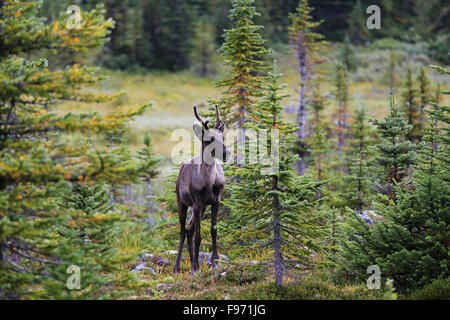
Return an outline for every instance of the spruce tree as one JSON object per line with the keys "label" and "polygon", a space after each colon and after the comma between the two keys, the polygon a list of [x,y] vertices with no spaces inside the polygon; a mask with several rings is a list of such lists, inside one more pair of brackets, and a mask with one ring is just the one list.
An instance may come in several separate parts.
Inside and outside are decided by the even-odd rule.
{"label": "spruce tree", "polygon": [[355,44],[363,44],[369,40],[370,35],[366,25],[366,17],[360,0],[357,0],[355,5],[349,15],[348,24],[348,28],[350,36]]}
{"label": "spruce tree", "polygon": [[[62,208],[59,204],[77,185],[89,185],[97,181],[110,181],[105,177],[120,176],[124,164],[115,159],[107,156],[110,149],[97,144],[93,139],[98,135],[103,136],[108,129],[125,127],[134,115],[142,114],[149,106],[121,107],[105,113],[79,113],[75,114],[58,109],[60,101],[101,102],[113,99],[118,95],[108,95],[85,90],[88,86],[103,79],[95,68],[74,64],[62,70],[50,70],[47,66],[47,60],[31,58],[43,50],[50,50],[56,54],[63,51],[84,52],[91,48],[102,48],[113,25],[113,21],[104,19],[104,10],[101,6],[91,11],[82,11],[82,22],[80,28],[71,29],[67,25],[67,14],[46,25],[37,14],[40,2],[31,1],[0,1],[0,8],[0,167],[0,248],[0,298],[45,298],[50,299],[108,297],[123,294],[123,279],[110,277],[112,272],[119,269],[130,257],[117,254],[117,245],[103,236],[97,236],[98,229],[113,233],[119,226],[124,217],[109,211],[103,201],[107,193],[102,191],[96,201],[101,199],[102,207],[94,203],[90,209],[74,208]],[[81,289],[73,290],[67,286],[69,266],[78,266],[81,270]],[[79,139],[73,139],[75,133]]]}
{"label": "spruce tree", "polygon": [[[434,120],[434,130],[440,130],[440,133],[436,139],[434,147],[436,151],[436,155],[443,164],[448,166],[450,162],[449,158],[450,152],[450,128],[449,126],[450,122],[450,118],[449,114],[450,110],[450,107],[439,103],[440,100],[439,91],[436,95],[435,102],[431,102],[433,109],[428,111],[430,115]],[[432,66],[433,69],[441,74],[450,75],[450,71],[441,67],[437,66]],[[443,172],[443,177],[447,183],[450,179],[448,172],[448,170]],[[441,91],[440,93],[446,95],[450,95],[450,91],[446,90],[447,91]]]}
{"label": "spruce tree", "polygon": [[420,125],[419,129],[421,133],[422,132],[425,126],[426,119],[425,118],[425,110],[431,98],[430,95],[430,82],[426,74],[425,69],[424,67],[421,67],[418,75],[416,81],[418,84],[419,89],[418,91],[419,95],[420,107]]}
{"label": "spruce tree", "polygon": [[109,200],[110,192],[107,184],[103,183],[97,183],[92,186],[86,185],[74,185],[71,193],[63,198],[64,207],[82,211],[87,214],[103,213],[107,213],[112,209],[112,205],[109,204]]}
{"label": "spruce tree", "polygon": [[354,121],[350,129],[345,152],[345,158],[347,169],[347,174],[344,178],[346,183],[345,187],[346,191],[347,204],[350,208],[355,209],[359,214],[367,200],[372,184],[371,174],[369,172],[369,160],[371,157],[370,147],[372,143],[371,138],[372,133],[367,122],[366,108],[359,107],[355,112]]}
{"label": "spruce tree", "polygon": [[336,100],[337,104],[336,114],[337,118],[337,132],[338,140],[337,149],[340,154],[344,145],[347,134],[347,118],[349,95],[349,87],[347,69],[342,63],[338,63],[335,68],[334,83],[335,88],[334,92],[334,96]]}
{"label": "spruce tree", "polygon": [[408,67],[406,78],[404,84],[404,90],[402,94],[403,100],[403,110],[406,114],[408,120],[408,124],[412,126],[412,129],[408,132],[407,136],[409,140],[414,141],[419,141],[421,136],[420,127],[420,115],[419,106],[417,100],[418,92],[412,77],[412,72],[410,67]]}
{"label": "spruce tree", "polygon": [[[433,110],[436,111],[437,107],[435,106],[439,106],[440,102],[441,94],[440,83],[437,83],[436,85],[435,94],[432,102],[431,103],[433,107]],[[434,117],[434,122],[435,120],[434,126],[437,130],[438,126],[438,117]],[[437,149],[437,141],[434,146],[435,149]]]}
{"label": "spruce tree", "polygon": [[[450,265],[448,257],[449,247],[448,226],[450,222],[448,160],[443,161],[439,151],[435,150],[434,145],[445,134],[443,130],[436,130],[432,113],[422,140],[424,145],[419,154],[411,188],[404,188],[396,185],[396,202],[379,201],[375,205],[376,212],[383,218],[379,221],[374,221],[372,226],[367,225],[362,219],[355,214],[351,214],[347,222],[346,231],[341,243],[342,248],[340,260],[341,268],[360,281],[366,281],[365,271],[369,265],[377,265],[381,270],[383,277],[394,279],[394,285],[400,292],[410,292],[426,285],[436,279],[450,277]],[[449,150],[447,141],[447,156]],[[448,120],[448,107],[446,114]]]}
{"label": "spruce tree", "polygon": [[127,106],[119,107],[112,111],[105,119],[105,121],[117,122],[117,127],[111,127],[105,128],[104,137],[105,148],[94,147],[95,151],[94,155],[89,155],[91,163],[97,168],[90,173],[95,179],[107,182],[111,185],[111,195],[110,204],[128,202],[128,206],[118,206],[119,212],[122,209],[127,210],[132,200],[132,185],[138,182],[142,169],[140,163],[129,149],[126,143],[125,134],[129,129],[128,124],[129,119],[140,114],[153,106],[153,101],[146,104],[131,107]]}
{"label": "spruce tree", "polygon": [[110,34],[110,41],[105,46],[104,51],[107,57],[102,59],[104,66],[121,70],[127,69],[134,64],[133,57],[134,46],[132,42],[132,35],[130,35],[133,22],[136,22],[140,19],[132,16],[137,14],[131,11],[129,7],[130,1],[114,0],[105,0],[105,5],[107,12],[106,14],[114,19],[115,25]]}
{"label": "spruce tree", "polygon": [[390,94],[392,94],[392,90],[395,86],[398,80],[398,76],[396,72],[397,60],[394,50],[390,50],[389,56],[389,60],[387,63],[386,71],[385,76],[386,82],[389,83]]}
{"label": "spruce tree", "polygon": [[176,71],[188,68],[190,65],[190,52],[192,48],[192,42],[195,32],[195,28],[194,19],[196,14],[195,9],[188,0],[165,0],[160,6],[161,21],[158,29],[160,30],[161,34],[160,38],[162,50],[160,58],[165,66],[171,71]]}
{"label": "spruce tree", "polygon": [[345,65],[346,69],[350,72],[354,72],[356,71],[358,66],[355,55],[355,51],[353,47],[349,36],[346,32],[344,39],[342,47],[339,53],[340,61]]}
{"label": "spruce tree", "polygon": [[[107,145],[111,150],[111,152],[113,152],[117,151],[117,147],[121,145],[123,142],[125,130],[125,128],[114,128],[107,130],[105,133],[105,138]],[[115,206],[113,206],[120,194],[119,190],[118,190],[120,186],[116,186],[112,181],[111,185],[110,204],[113,208]]]}
{"label": "spruce tree", "polygon": [[233,24],[232,28],[225,30],[224,37],[225,41],[220,50],[221,54],[224,59],[224,65],[230,67],[228,74],[222,79],[214,83],[216,87],[225,89],[223,98],[216,100],[210,99],[210,103],[218,103],[222,119],[227,122],[228,127],[244,128],[244,124],[247,120],[252,121],[256,121],[255,109],[256,99],[261,96],[262,92],[261,87],[264,78],[262,73],[267,69],[265,61],[268,51],[265,47],[265,42],[262,38],[259,32],[263,27],[254,23],[255,17],[259,16],[254,4],[254,0],[232,0],[232,8],[229,13],[229,17]]}
{"label": "spruce tree", "polygon": [[279,133],[279,139],[270,143],[279,143],[279,153],[270,155],[272,160],[278,157],[279,169],[268,173],[262,172],[267,167],[260,158],[257,164],[247,164],[235,169],[241,183],[232,186],[230,199],[225,200],[227,206],[231,211],[231,218],[225,226],[225,230],[240,244],[239,250],[260,250],[267,247],[274,256],[270,261],[274,268],[276,285],[282,285],[283,279],[287,267],[301,269],[312,264],[310,257],[313,253],[321,251],[321,247],[317,241],[324,235],[318,222],[311,214],[315,199],[318,186],[309,175],[297,176],[291,165],[298,159],[288,152],[295,140],[292,134],[298,129],[282,119],[282,111],[281,100],[287,96],[280,93],[286,86],[278,84],[281,75],[276,73],[276,68],[270,72],[265,87],[265,95],[260,103],[256,112],[261,121],[258,125],[252,125],[255,129],[268,130],[269,135],[275,128]]}
{"label": "spruce tree", "polygon": [[[309,145],[311,145],[311,155],[314,159],[314,165],[310,171],[313,171],[313,175],[318,183],[327,179],[326,171],[328,162],[327,159],[331,150],[329,141],[327,137],[326,126],[327,126],[323,118],[322,112],[325,107],[325,103],[324,98],[320,94],[318,83],[314,85],[312,104],[311,102],[312,116],[312,133],[309,139]],[[317,192],[317,197],[320,199],[322,195],[320,188]]]}
{"label": "spruce tree", "polygon": [[313,22],[311,14],[313,8],[309,7],[307,0],[300,0],[296,9],[296,12],[289,15],[291,22],[289,29],[289,36],[290,42],[294,44],[294,48],[298,63],[298,70],[300,77],[300,92],[298,114],[297,116],[299,129],[298,134],[298,142],[300,153],[299,152],[300,159],[298,165],[298,174],[304,174],[305,170],[305,162],[304,158],[306,153],[305,135],[307,114],[306,113],[306,86],[308,79],[312,79],[312,74],[310,74],[312,62],[314,58],[314,53],[318,51],[320,45],[326,44],[323,40],[324,37],[321,34],[311,31],[321,25],[322,21]]}
{"label": "spruce tree", "polygon": [[148,216],[147,220],[150,224],[153,222],[152,211],[152,194],[151,181],[159,174],[159,170],[157,168],[160,164],[161,158],[154,153],[150,135],[147,132],[144,137],[144,147],[138,151],[137,159],[141,160],[140,171],[140,178],[145,182],[146,186],[146,193]]}
{"label": "spruce tree", "polygon": [[407,139],[408,135],[412,128],[405,117],[405,114],[400,111],[394,100],[395,91],[390,99],[390,113],[382,120],[373,119],[372,123],[377,127],[377,131],[382,140],[380,144],[376,144],[375,147],[377,154],[374,161],[379,165],[383,173],[382,179],[388,184],[384,186],[378,185],[381,189],[377,190],[386,193],[394,197],[393,184],[401,182],[408,173],[408,169],[410,165],[414,164],[417,146]]}
{"label": "spruce tree", "polygon": [[195,32],[195,36],[192,42],[193,47],[190,53],[191,59],[190,57],[191,66],[197,74],[202,77],[206,77],[213,74],[214,70],[214,59],[216,54],[215,35],[215,31],[212,24],[209,21],[207,16],[202,16],[196,23]]}

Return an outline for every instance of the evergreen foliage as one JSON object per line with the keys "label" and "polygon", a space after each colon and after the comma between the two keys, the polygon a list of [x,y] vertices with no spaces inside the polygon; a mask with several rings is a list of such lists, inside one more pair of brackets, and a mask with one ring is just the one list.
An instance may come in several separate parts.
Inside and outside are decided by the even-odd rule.
{"label": "evergreen foliage", "polygon": [[206,77],[212,75],[215,71],[214,60],[216,53],[215,34],[213,26],[208,20],[206,16],[202,16],[197,20],[195,28],[195,36],[192,42],[193,48],[190,53],[190,57],[191,65],[195,72],[202,77]]}
{"label": "evergreen foliage", "polygon": [[72,192],[68,195],[64,197],[64,207],[71,209],[80,210],[88,215],[96,213],[106,213],[111,211],[112,207],[109,203],[110,192],[108,186],[104,183],[97,183],[91,187],[87,185],[74,185]]}
{"label": "evergreen foliage", "polygon": [[371,129],[367,122],[366,109],[361,107],[356,110],[353,124],[350,128],[349,133],[349,138],[345,150],[345,159],[347,170],[347,175],[345,176],[347,205],[355,210],[359,213],[368,201],[369,196],[372,186],[372,175],[369,170],[370,166],[370,161],[372,154],[370,148],[373,142]]}
{"label": "evergreen foliage", "polygon": [[[439,299],[448,297],[450,228],[449,185],[450,131],[448,77],[450,70],[435,65],[430,67],[439,74],[428,75],[423,65],[430,58],[448,62],[448,24],[450,8],[444,0],[381,1],[382,30],[367,30],[365,10],[372,2],[361,0],[346,3],[299,0],[121,0],[82,0],[38,1],[0,0],[0,299],[32,299],[205,298],[212,299],[260,298],[322,298],[393,299],[415,299]],[[173,124],[186,121],[181,105],[201,100],[215,72],[224,72],[214,84],[223,95],[207,102],[219,105],[222,118],[230,129],[239,129],[239,165],[224,163],[226,182],[217,229],[222,265],[188,279],[186,274],[171,278],[170,262],[180,233],[175,187],[179,170],[163,175],[166,162],[153,151],[153,142],[160,150]],[[283,116],[294,108],[287,103],[288,90],[275,63],[270,73],[267,65],[272,45],[283,59],[283,68],[292,67],[292,57],[287,54],[288,43],[299,68],[288,71],[287,81],[299,83],[298,113],[294,125]],[[163,124],[155,125],[145,113],[154,103],[124,106],[122,101],[139,101],[155,92],[163,104]],[[367,267],[375,265],[381,269],[382,290],[367,290]],[[70,28],[68,6],[73,4],[81,6],[81,27]],[[382,115],[376,104],[390,84],[390,113]],[[406,69],[399,107],[394,99],[399,70]],[[111,72],[113,81],[101,83],[105,78],[93,64],[130,72]],[[372,109],[350,110],[350,91]],[[210,225],[202,223],[203,249],[212,246]],[[141,146],[136,146],[144,124],[149,132],[157,131],[158,141],[146,133]],[[326,38],[344,42],[328,48],[338,52],[321,52]],[[138,85],[129,96],[108,89]],[[339,64],[322,64],[330,57],[337,57]],[[327,83],[320,75],[322,71],[333,74]],[[219,53],[224,60],[222,68],[215,68]],[[201,251],[200,260],[207,263],[209,253]],[[356,63],[355,48],[361,48],[360,61]],[[209,209],[202,216],[202,221],[210,218]],[[377,75],[385,72],[381,87]],[[403,60],[409,59],[417,74]],[[328,108],[330,95],[336,103]]]}
{"label": "evergreen foliage", "polygon": [[291,25],[289,28],[289,37],[292,43],[296,43],[298,45],[304,46],[307,53],[311,54],[317,51],[321,45],[325,43],[323,40],[324,36],[312,30],[319,27],[324,21],[314,21],[314,20],[311,14],[314,8],[310,7],[307,0],[299,0],[296,12],[289,15],[291,21]]}
{"label": "evergreen foliage", "polygon": [[398,64],[396,55],[393,49],[390,51],[389,60],[387,66],[386,76],[384,77],[388,80],[385,82],[389,83],[389,88],[391,89],[391,93],[392,95],[392,90],[395,86],[398,81],[398,75],[396,72],[396,68],[397,64]]}
{"label": "evergreen foliage", "polygon": [[419,141],[421,136],[420,127],[420,114],[418,102],[417,103],[418,92],[412,76],[412,72],[410,67],[408,67],[406,78],[404,85],[404,90],[402,95],[403,99],[403,110],[406,114],[408,120],[408,124],[412,126],[412,129],[408,132],[407,136],[409,140],[414,141]]}
{"label": "evergreen foliage", "polygon": [[[437,137],[435,140],[434,149],[435,151],[434,156],[440,161],[444,164],[444,168],[449,165],[450,161],[450,128],[449,126],[450,122],[450,118],[449,114],[450,110],[450,107],[439,103],[439,95],[438,93],[436,99],[435,97],[436,102],[431,102],[433,109],[428,111],[432,119],[434,119],[433,128],[434,131],[437,131]],[[450,71],[441,67],[437,66],[431,66],[434,70],[444,75],[450,75]],[[442,177],[447,184],[450,179],[447,169],[442,172]],[[442,94],[446,95],[450,95],[450,91],[441,91]],[[439,122],[439,128],[437,127]]]}
{"label": "evergreen foliage", "polygon": [[419,94],[420,108],[420,133],[424,130],[426,118],[425,120],[425,110],[430,101],[431,97],[430,88],[430,81],[428,78],[424,67],[421,67],[416,81],[418,84],[419,88],[418,92]]}
{"label": "evergreen foliage", "polygon": [[312,70],[312,62],[315,57],[314,53],[318,51],[320,46],[325,44],[324,36],[311,30],[320,26],[323,21],[313,21],[311,14],[313,8],[309,7],[307,0],[300,0],[295,13],[289,15],[292,24],[289,28],[289,36],[290,42],[294,45],[298,66],[298,71],[300,78],[300,97],[297,117],[299,129],[298,134],[297,148],[300,158],[298,165],[298,170],[299,174],[304,174],[305,170],[305,163],[306,147],[305,136],[307,114],[306,105],[306,85],[309,79],[313,79]]}
{"label": "evergreen foliage", "polygon": [[[116,94],[108,95],[85,90],[90,85],[103,79],[94,68],[74,64],[62,70],[50,70],[47,66],[47,60],[31,58],[33,53],[49,49],[55,53],[70,50],[74,52],[85,52],[89,49],[100,48],[105,42],[113,25],[113,21],[103,19],[105,10],[100,6],[90,11],[82,12],[82,23],[79,29],[67,28],[67,14],[47,24],[37,14],[40,2],[7,0],[0,2],[0,165],[0,279],[0,298],[37,298],[58,299],[65,298],[112,297],[124,294],[123,290],[130,277],[112,278],[111,274],[129,260],[128,256],[119,254],[106,233],[119,229],[123,219],[118,213],[110,212],[104,201],[108,194],[100,185],[91,188],[87,186],[96,181],[109,181],[114,177],[121,177],[123,183],[130,178],[125,175],[124,163],[100,147],[94,147],[94,137],[114,128],[120,130],[136,115],[142,114],[149,106],[119,107],[105,114],[91,113],[62,113],[57,110],[57,101],[100,102],[117,98]],[[72,290],[66,285],[68,267],[74,265],[81,268],[81,289]],[[65,198],[70,201],[70,209],[58,205]],[[79,135],[79,140],[71,141],[68,136],[75,133]],[[75,196],[66,198],[75,185]],[[81,195],[86,192],[92,194],[86,199]],[[86,201],[82,206],[80,201]]]}
{"label": "evergreen foliage", "polygon": [[350,72],[355,72],[357,69],[358,65],[356,60],[355,51],[353,47],[349,36],[348,33],[346,33],[343,41],[343,45],[341,50],[339,54],[340,58],[340,61],[345,65],[346,69]]}
{"label": "evergreen foliage", "polygon": [[[190,59],[191,53],[196,51],[195,43],[191,42],[198,37],[196,25],[197,18],[205,16],[214,29],[214,40],[217,47],[222,44],[222,31],[231,27],[226,15],[231,7],[230,0],[102,0],[107,10],[106,16],[113,18],[116,24],[111,34],[111,42],[107,44],[103,50],[96,53],[95,60],[109,68],[122,70],[126,69],[135,71],[143,69],[176,70],[181,67],[185,68],[196,67],[196,62]],[[315,21],[324,21],[316,30],[333,41],[341,41],[348,32],[353,43],[357,45],[366,43],[373,39],[388,38],[409,42],[422,41],[425,49],[435,59],[445,64],[449,63],[448,49],[449,45],[448,27],[449,9],[446,0],[433,0],[423,1],[419,0],[401,1],[385,0],[378,3],[382,13],[382,28],[378,30],[368,30],[365,23],[368,16],[364,10],[373,3],[368,0],[354,2],[316,1],[309,2],[318,9],[311,13]],[[261,31],[262,36],[270,41],[270,47],[280,47],[288,42],[287,30],[290,24],[289,14],[295,13],[299,0],[264,0],[257,3],[261,16],[256,17],[255,23],[265,27]],[[82,11],[88,11],[94,9],[99,0],[44,0],[38,15],[53,21],[72,4],[79,5]],[[49,62],[59,64],[69,61],[80,63],[93,58],[92,54],[88,56],[68,53],[61,53],[57,58]],[[172,39],[177,45],[170,42]]]}
{"label": "evergreen foliage", "polygon": [[152,192],[151,183],[152,179],[156,177],[160,172],[158,168],[162,159],[162,158],[154,153],[152,144],[151,137],[147,132],[144,137],[144,147],[138,151],[137,158],[141,161],[141,165],[139,171],[139,176],[146,184],[146,195],[147,203],[148,217],[147,221],[151,223],[153,219],[152,214]]}
{"label": "evergreen foliage", "polygon": [[413,293],[409,298],[411,300],[450,300],[450,290],[448,290],[450,286],[450,277],[448,277],[444,279],[438,279],[429,284]]}
{"label": "evergreen foliage", "polygon": [[377,153],[375,160],[383,170],[383,180],[389,184],[401,182],[408,173],[408,169],[410,165],[414,164],[417,146],[407,139],[409,133],[412,128],[405,117],[404,113],[400,112],[399,108],[396,104],[394,99],[395,91],[390,100],[390,113],[382,120],[373,119],[372,123],[377,126],[377,131],[381,138],[381,143],[375,145]]}
{"label": "evergreen foliage", "polygon": [[335,89],[333,93],[337,103],[336,113],[336,117],[337,129],[336,127],[338,141],[337,148],[338,151],[341,152],[343,147],[344,146],[348,128],[347,123],[348,104],[349,98],[349,88],[348,73],[346,67],[341,63],[337,63],[335,69],[334,78],[333,82],[334,82]]}
{"label": "evergreen foliage", "polygon": [[375,222],[373,226],[369,226],[355,214],[350,216],[345,234],[350,240],[342,240],[342,267],[345,271],[361,280],[361,276],[369,265],[378,264],[384,277],[393,278],[395,287],[403,292],[419,288],[440,277],[448,277],[450,273],[448,254],[449,231],[448,226],[450,221],[449,198],[448,176],[445,164],[436,157],[433,146],[438,134],[433,125],[434,121],[429,121],[430,125],[424,138],[425,148],[422,149],[414,179],[414,187],[410,189],[397,187],[396,203],[377,202],[376,212],[382,215],[382,220]]}
{"label": "evergreen foliage", "polygon": [[282,119],[280,101],[287,96],[281,93],[285,86],[279,84],[279,76],[274,68],[274,72],[270,72],[264,89],[266,94],[258,106],[257,114],[261,122],[253,127],[264,130],[279,130],[279,139],[270,143],[279,143],[279,154],[271,154],[272,160],[279,156],[279,169],[268,173],[263,171],[267,165],[260,159],[257,164],[247,164],[236,168],[234,172],[239,178],[239,183],[231,187],[231,197],[225,201],[226,205],[231,211],[231,218],[224,227],[235,242],[239,241],[242,250],[251,248],[255,250],[263,250],[267,247],[265,254],[272,254],[273,258],[269,262],[274,265],[275,273],[275,283],[281,286],[283,276],[286,272],[286,267],[292,267],[298,269],[310,267],[312,263],[310,258],[313,254],[322,250],[319,239],[324,237],[324,233],[315,217],[311,214],[315,201],[318,186],[309,175],[297,176],[292,167],[298,157],[288,153],[294,142],[293,132],[298,129]]}
{"label": "evergreen foliage", "polygon": [[228,127],[234,127],[243,128],[245,122],[258,120],[255,113],[256,98],[261,96],[262,92],[261,87],[264,79],[262,72],[267,69],[265,62],[268,51],[265,47],[265,42],[262,38],[259,32],[263,27],[254,23],[254,18],[259,15],[254,5],[254,0],[232,0],[232,8],[229,13],[229,17],[233,24],[232,28],[225,30],[224,37],[225,41],[220,50],[221,54],[224,59],[224,65],[229,66],[229,71],[225,77],[215,83],[216,87],[225,89],[222,99],[216,100],[210,100],[211,103],[218,103],[222,119],[227,122]]}
{"label": "evergreen foliage", "polygon": [[[448,226],[450,221],[448,171],[448,130],[436,128],[435,118],[448,123],[448,107],[436,105],[436,109],[430,112],[430,118],[422,140],[423,146],[414,165],[416,170],[412,180],[412,187],[406,188],[397,184],[395,201],[378,201],[375,206],[376,212],[383,218],[372,225],[368,225],[354,213],[348,220],[345,234],[347,238],[342,238],[341,268],[354,277],[361,279],[364,270],[367,266],[375,264],[379,266],[383,275],[394,279],[394,285],[404,293],[424,286],[436,279],[448,277],[450,272],[448,254],[449,233]],[[391,97],[391,115],[382,122],[376,122],[383,137],[396,141],[399,134],[405,135],[408,127],[405,120],[399,118],[398,110]],[[379,153],[386,155],[390,153],[397,155],[392,159],[402,159],[402,162],[381,160],[381,164],[391,167],[397,162],[397,169],[413,164],[412,144],[405,139],[402,147],[381,148],[377,146]],[[440,148],[436,148],[436,141],[440,141]],[[402,154],[389,151],[402,150]],[[436,68],[445,74],[446,69]],[[387,135],[387,130],[392,133]]]}
{"label": "evergreen foliage", "polygon": [[370,35],[366,25],[366,16],[362,5],[361,0],[357,0],[355,5],[349,15],[348,24],[348,31],[351,38],[354,43],[359,44],[363,44],[368,41]]}
{"label": "evergreen foliage", "polygon": [[[327,124],[323,119],[322,111],[324,110],[326,103],[324,98],[320,94],[320,90],[317,83],[316,85],[315,83],[313,93],[313,100],[311,104],[312,114],[312,133],[309,139],[311,154],[314,160],[314,165],[309,171],[313,171],[313,175],[317,182],[322,182],[329,178],[327,172],[329,165],[329,157],[331,150],[330,142],[327,136]],[[317,190],[317,195],[320,200],[321,197],[321,190]]]}
{"label": "evergreen foliage", "polygon": [[162,50],[160,58],[163,65],[168,67],[169,70],[174,71],[185,69],[189,67],[190,63],[189,59],[192,46],[192,40],[195,30],[195,26],[194,21],[196,12],[195,7],[191,6],[189,0],[165,0],[160,10],[161,14],[161,23],[158,29],[165,36],[160,39]]}

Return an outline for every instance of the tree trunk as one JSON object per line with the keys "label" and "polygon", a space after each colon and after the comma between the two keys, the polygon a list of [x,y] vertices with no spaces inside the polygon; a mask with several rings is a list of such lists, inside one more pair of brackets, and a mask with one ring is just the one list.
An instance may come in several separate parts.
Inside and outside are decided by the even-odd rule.
{"label": "tree trunk", "polygon": [[132,201],[132,194],[133,192],[132,187],[131,185],[127,185],[126,187],[127,193],[127,202],[131,203]]}
{"label": "tree trunk", "polygon": [[[247,111],[245,103],[247,98],[246,97],[246,92],[245,90],[241,88],[239,92],[240,101],[239,103],[239,107],[238,130],[238,150],[236,159],[238,167],[241,167],[243,163],[244,165],[245,159],[245,155],[244,158],[243,159],[240,150],[239,152],[240,149],[245,150],[245,139],[246,141],[244,124],[246,120],[246,116],[245,115]],[[245,151],[242,152],[245,154]],[[239,177],[236,178],[239,180]]]}
{"label": "tree trunk", "polygon": [[[435,100],[435,102],[438,106],[440,102],[440,86],[438,82],[438,84],[437,91]],[[434,131],[437,136],[438,130],[438,119],[435,115],[434,122]],[[433,150],[436,151],[437,151],[438,147],[437,140],[435,140],[435,141],[433,144]],[[436,107],[433,109],[436,110]]]}
{"label": "tree trunk", "polygon": [[6,240],[6,239],[0,242],[0,266],[3,263],[4,259],[4,253],[6,249],[6,243],[5,245]]}
{"label": "tree trunk", "polygon": [[425,127],[425,113],[424,108],[425,110],[425,105],[421,105],[420,108],[420,132],[422,132]]}
{"label": "tree trunk", "polygon": [[282,285],[283,269],[281,253],[281,244],[280,227],[279,222],[277,218],[276,219],[275,217],[273,226],[274,228],[274,255],[275,261],[274,259],[275,269],[275,283],[280,286]]}
{"label": "tree trunk", "polygon": [[[283,265],[281,251],[281,242],[280,227],[279,216],[280,204],[278,196],[274,194],[274,218],[273,222],[274,242],[274,257],[275,279],[275,283],[280,286],[282,285],[283,269]],[[278,181],[278,177],[274,175],[273,189],[277,188]]]}
{"label": "tree trunk", "polygon": [[362,187],[362,178],[363,170],[362,166],[363,156],[362,152],[363,150],[363,142],[361,137],[360,139],[359,158],[359,164],[358,181],[357,194],[358,198],[357,205],[357,213],[361,213],[360,212],[362,208],[362,201],[361,197]]}
{"label": "tree trunk", "polygon": [[299,68],[300,76],[300,97],[298,115],[298,123],[299,127],[298,136],[300,146],[302,150],[300,154],[300,159],[298,165],[298,171],[299,175],[303,175],[305,171],[305,163],[304,159],[305,151],[305,137],[306,115],[305,96],[306,70],[306,49],[303,44],[304,41],[303,36],[304,38],[303,32],[299,32],[298,39],[298,44],[297,51]]}
{"label": "tree trunk", "polygon": [[342,156],[341,151],[344,144],[344,140],[343,119],[343,104],[340,100],[338,103],[338,117],[337,122],[338,120],[338,146],[337,150],[339,154],[339,156],[342,160]]}
{"label": "tree trunk", "polygon": [[[114,184],[111,184],[111,195],[109,199],[110,205],[113,206],[115,201],[115,195],[114,197],[115,192],[115,188]],[[115,142],[111,141],[111,149],[113,152],[114,148],[114,143]],[[112,210],[113,211],[115,211],[113,207]]]}
{"label": "tree trunk", "polygon": [[151,190],[151,181],[149,178],[147,181],[147,200],[148,212],[148,216],[147,223],[151,224],[153,223],[152,210]]}
{"label": "tree trunk", "polygon": [[343,130],[343,146],[345,143],[345,141],[347,137],[347,103],[345,100],[343,103],[343,124],[342,122]]}
{"label": "tree trunk", "polygon": [[202,53],[201,72],[200,70],[201,77],[206,77],[208,74],[208,53],[207,53],[205,48],[203,48]]}
{"label": "tree trunk", "polygon": [[[318,181],[320,184],[321,180],[322,170],[321,159],[321,155],[318,155],[317,165],[318,175]],[[317,198],[320,199],[321,199],[321,191],[319,188],[317,191]]]}
{"label": "tree trunk", "polygon": [[[434,129],[435,127],[434,131],[436,135],[438,132],[438,121],[437,117],[435,117],[434,124]],[[433,143],[433,150],[436,151],[438,150],[438,146],[437,141],[436,139]]]}

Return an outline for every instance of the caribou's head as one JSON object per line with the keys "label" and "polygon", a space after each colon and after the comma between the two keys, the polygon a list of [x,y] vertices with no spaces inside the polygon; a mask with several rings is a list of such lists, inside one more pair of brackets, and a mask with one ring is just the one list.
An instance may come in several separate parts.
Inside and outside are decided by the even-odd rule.
{"label": "caribou's head", "polygon": [[220,118],[219,110],[217,105],[215,105],[216,111],[216,122],[213,128],[208,127],[209,120],[202,120],[197,111],[197,107],[195,106],[193,107],[196,118],[202,123],[202,127],[194,123],[193,129],[195,134],[202,142],[202,160],[208,164],[214,163],[214,158],[220,159],[225,162],[229,153],[225,146],[223,133],[225,129],[225,123]]}

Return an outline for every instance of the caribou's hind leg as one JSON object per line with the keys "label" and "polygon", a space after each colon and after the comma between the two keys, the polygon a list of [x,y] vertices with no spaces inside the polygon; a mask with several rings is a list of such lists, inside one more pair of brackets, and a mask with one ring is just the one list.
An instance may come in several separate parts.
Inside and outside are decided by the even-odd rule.
{"label": "caribou's hind leg", "polygon": [[194,236],[193,243],[194,241],[193,252],[193,260],[191,260],[191,274],[193,274],[199,271],[199,263],[198,259],[199,255],[199,250],[201,242],[201,223],[202,213],[204,212],[205,208],[201,208],[197,206],[194,203],[193,212],[194,215],[193,220],[193,230],[191,236],[191,237]]}
{"label": "caribou's hind leg", "polygon": [[191,215],[191,219],[190,219],[188,227],[186,228],[187,236],[187,241],[188,249],[191,263],[191,267],[194,260],[194,249],[193,238],[195,230],[194,223],[193,209],[192,208]]}
{"label": "caribou's hind leg", "polygon": [[[191,263],[191,274],[198,270],[194,270],[192,266],[194,261],[196,261],[197,261],[197,269],[199,269],[198,257],[196,260],[195,259],[195,245],[194,240],[195,230],[195,220],[193,212],[194,212],[194,209],[192,209],[192,215],[188,226],[186,230],[187,234],[187,240]],[[199,221],[200,221],[200,223],[206,208],[205,208],[201,210],[200,218]],[[198,250],[197,253],[198,255]]]}
{"label": "caribou's hind leg", "polygon": [[179,273],[180,271],[180,261],[182,253],[184,243],[186,234],[186,229],[185,225],[187,212],[188,207],[184,205],[181,201],[178,201],[178,211],[180,226],[180,240],[176,262],[173,272],[175,273]]}

